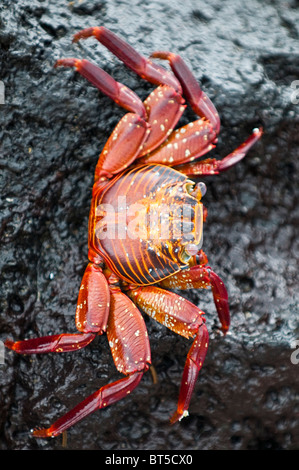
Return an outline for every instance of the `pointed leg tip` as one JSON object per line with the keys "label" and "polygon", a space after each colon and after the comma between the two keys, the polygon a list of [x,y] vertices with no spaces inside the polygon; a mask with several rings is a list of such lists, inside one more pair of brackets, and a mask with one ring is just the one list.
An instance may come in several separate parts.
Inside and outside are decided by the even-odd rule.
{"label": "pointed leg tip", "polygon": [[80,39],[86,39],[94,35],[95,35],[95,31],[100,28],[91,27],[90,28],[86,28],[80,31],[74,35],[72,41],[73,43],[77,43]]}
{"label": "pointed leg tip", "polygon": [[170,419],[170,423],[173,424],[174,424],[178,421],[180,421],[185,417],[189,416],[189,414],[187,410],[182,411],[184,412],[175,411],[175,412]]}
{"label": "pointed leg tip", "polygon": [[171,416],[170,420],[170,424],[172,424],[172,425],[176,423],[179,419],[179,415],[177,411]]}
{"label": "pointed leg tip", "polygon": [[73,58],[61,58],[56,61],[54,65],[54,68],[56,68],[60,66],[69,67],[74,67],[78,68],[80,64],[80,60]]}
{"label": "pointed leg tip", "polygon": [[[169,60],[171,56],[171,53],[167,51],[155,51],[150,54],[150,58],[156,58],[164,60]],[[172,55],[174,55],[173,53]]]}
{"label": "pointed leg tip", "polygon": [[59,59],[54,63],[53,68],[58,68],[58,67],[63,65],[63,59]]}
{"label": "pointed leg tip", "polygon": [[259,126],[261,127],[255,128],[253,129],[252,133],[257,136],[260,137],[262,136],[263,132],[263,127]]}
{"label": "pointed leg tip", "polygon": [[225,337],[226,335],[227,334],[229,330],[229,326],[225,325],[226,326],[222,326],[221,329],[222,332]]}
{"label": "pointed leg tip", "polygon": [[53,433],[50,430],[50,428],[46,428],[42,429],[32,429],[31,431],[31,435],[36,438],[43,438],[54,437]]}
{"label": "pointed leg tip", "polygon": [[72,39],[72,43],[78,43],[80,39],[79,34],[80,33],[76,33],[73,37]]}
{"label": "pointed leg tip", "polygon": [[4,343],[5,347],[9,349],[14,350],[16,349],[16,342],[7,339]]}

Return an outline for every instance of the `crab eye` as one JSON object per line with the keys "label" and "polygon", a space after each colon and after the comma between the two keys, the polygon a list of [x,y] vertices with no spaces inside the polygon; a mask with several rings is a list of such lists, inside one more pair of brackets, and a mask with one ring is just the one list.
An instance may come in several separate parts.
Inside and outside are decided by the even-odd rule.
{"label": "crab eye", "polygon": [[201,247],[201,243],[200,243],[197,245],[193,243],[188,243],[187,245],[183,247],[180,253],[180,257],[181,261],[187,264],[189,262],[190,258],[197,255]]}
{"label": "crab eye", "polygon": [[207,189],[205,183],[201,182],[200,182],[196,184],[193,191],[192,191],[191,195],[200,201],[202,197],[206,194]]}
{"label": "crab eye", "polygon": [[187,245],[186,245],[185,249],[186,253],[190,256],[194,256],[198,253],[199,249],[198,245],[197,245],[190,243]]}
{"label": "crab eye", "polygon": [[206,195],[207,188],[204,182],[200,182],[195,186],[198,186],[201,192],[201,196],[204,197],[205,193]]}

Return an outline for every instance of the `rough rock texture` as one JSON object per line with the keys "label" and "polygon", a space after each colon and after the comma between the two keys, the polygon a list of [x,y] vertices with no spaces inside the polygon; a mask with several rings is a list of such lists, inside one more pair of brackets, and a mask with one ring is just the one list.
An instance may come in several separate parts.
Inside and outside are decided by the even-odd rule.
{"label": "rough rock texture", "polygon": [[[74,315],[79,285],[87,260],[87,224],[94,170],[99,152],[123,111],[71,70],[52,70],[55,59],[66,56],[85,57],[97,62],[118,80],[124,82],[144,98],[153,88],[128,70],[96,41],[89,40],[75,46],[71,42],[72,34],[84,27],[103,25],[118,33],[145,55],[156,49],[169,49],[181,54],[217,107],[223,123],[215,156],[224,157],[256,127],[263,124],[265,132],[262,140],[238,166],[221,176],[206,179],[208,191],[204,199],[210,213],[205,227],[204,246],[211,265],[225,280],[229,290],[232,319],[231,332],[225,337],[219,334],[212,296],[208,290],[183,294],[204,309],[211,334],[210,348],[190,406],[190,416],[172,427],[167,420],[175,408],[183,366],[189,343],[146,317],[152,349],[152,358],[160,381],[154,386],[149,372],[131,396],[106,410],[95,413],[68,431],[67,449],[299,449],[298,360],[294,347],[299,338],[298,315],[298,89],[299,67],[298,45],[299,3],[295,0],[236,0],[185,1],[180,2],[149,0],[75,0],[71,2],[32,0],[2,0],[0,8],[0,77],[5,87],[5,104],[0,105],[1,268],[0,303],[1,340],[25,338],[75,330]],[[110,380],[118,378],[105,337],[99,337],[88,347],[74,354],[22,357],[7,351],[0,369],[1,449],[62,449],[62,439],[36,440],[28,434],[35,425],[47,426],[83,398]],[[181,122],[195,119],[188,109]]]}

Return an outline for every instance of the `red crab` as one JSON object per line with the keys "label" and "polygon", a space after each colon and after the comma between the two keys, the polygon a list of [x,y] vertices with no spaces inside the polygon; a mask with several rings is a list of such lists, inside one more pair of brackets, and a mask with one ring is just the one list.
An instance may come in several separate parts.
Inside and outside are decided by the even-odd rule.
{"label": "red crab", "polygon": [[[56,66],[74,67],[84,77],[105,94],[128,111],[116,126],[104,147],[96,166],[89,223],[89,262],[81,283],[76,312],[76,326],[79,332],[74,334],[60,334],[14,342],[7,339],[6,346],[16,352],[25,354],[72,351],[85,347],[98,335],[106,332],[115,366],[126,377],[102,387],[63,416],[47,429],[35,429],[32,434],[37,437],[56,436],[95,410],[111,405],[127,395],[139,384],[144,372],[149,369],[151,362],[150,345],[144,321],[138,308],[183,337],[193,339],[184,368],[177,409],[171,419],[172,424],[187,415],[192,392],[207,352],[209,334],[202,311],[192,303],[167,289],[211,288],[223,333],[227,332],[230,322],[227,291],[222,281],[207,264],[207,258],[201,250],[202,226],[206,213],[200,200],[205,191],[205,184],[192,182],[187,176],[211,175],[226,170],[241,160],[262,134],[262,129],[254,129],[252,135],[233,152],[220,161],[215,159],[196,160],[214,147],[220,127],[220,121],[214,105],[202,90],[181,57],[169,52],[156,52],[150,57],[169,60],[172,71],[168,71],[150,60],[143,57],[121,39],[104,27],[83,29],[74,36],[74,42],[93,36],[136,73],[158,87],[142,102],[134,92],[114,79],[99,67],[84,59],[66,58],[57,61]],[[185,98],[199,118],[179,129],[174,129],[186,107]]]}

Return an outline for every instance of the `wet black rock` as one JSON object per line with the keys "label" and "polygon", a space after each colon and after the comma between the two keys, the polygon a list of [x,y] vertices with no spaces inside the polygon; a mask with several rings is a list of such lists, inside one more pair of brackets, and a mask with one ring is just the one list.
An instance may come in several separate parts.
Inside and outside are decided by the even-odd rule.
{"label": "wet black rock", "polygon": [[[254,127],[264,126],[264,136],[243,162],[225,174],[205,180],[208,190],[204,200],[209,212],[204,238],[204,247],[212,267],[224,278],[229,290],[232,319],[231,332],[225,337],[218,333],[214,306],[210,291],[192,291],[184,294],[205,311],[211,337],[209,351],[190,406],[190,416],[174,426],[169,425],[168,418],[175,409],[182,370],[189,343],[146,318],[152,349],[152,359],[158,375],[158,383],[154,385],[148,372],[130,397],[85,419],[68,432],[68,449],[299,449],[298,378],[299,366],[295,349],[299,340],[298,313],[298,143],[299,62],[298,47],[299,4],[297,0],[204,2],[138,1],[84,1],[2,0],[0,8],[0,84],[5,93],[0,104],[0,208],[1,265],[0,302],[1,340],[26,338],[63,332],[75,332],[74,314],[80,281],[87,262],[87,224],[94,170],[99,152],[123,111],[71,70],[54,70],[53,65],[59,57],[84,57],[97,62],[117,79],[132,88],[144,99],[152,88],[126,68],[96,41],[89,40],[76,45],[71,42],[72,34],[85,27],[103,24],[120,35],[145,55],[154,50],[172,50],[182,55],[218,109],[223,124],[214,156],[223,157],[244,140]],[[88,347],[74,354],[21,357],[7,351],[0,367],[1,449],[61,449],[62,439],[36,440],[28,435],[32,427],[49,425],[83,398],[109,381],[118,379],[105,337],[99,337]],[[182,119],[182,124],[196,118],[189,109]]]}

